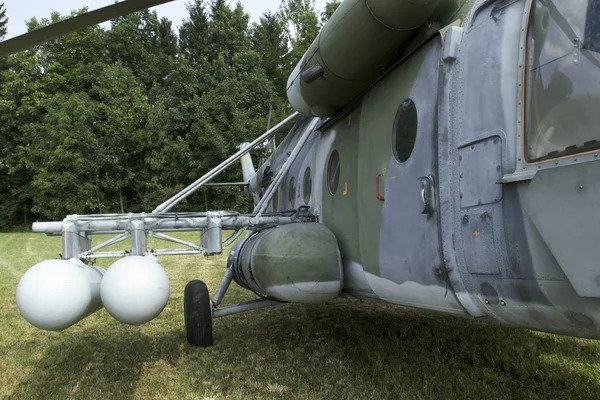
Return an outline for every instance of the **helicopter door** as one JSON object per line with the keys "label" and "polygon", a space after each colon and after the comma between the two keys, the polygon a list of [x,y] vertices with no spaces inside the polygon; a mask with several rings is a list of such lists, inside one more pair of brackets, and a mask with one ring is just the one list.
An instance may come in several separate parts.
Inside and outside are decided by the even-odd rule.
{"label": "helicopter door", "polygon": [[449,312],[462,312],[462,308],[453,295],[448,295],[442,260],[439,213],[435,200],[437,184],[437,102],[438,78],[441,50],[441,41],[438,35],[410,57],[373,88],[364,99],[361,118],[358,169],[361,191],[359,196],[360,251],[365,274],[373,291],[382,299],[400,304]]}

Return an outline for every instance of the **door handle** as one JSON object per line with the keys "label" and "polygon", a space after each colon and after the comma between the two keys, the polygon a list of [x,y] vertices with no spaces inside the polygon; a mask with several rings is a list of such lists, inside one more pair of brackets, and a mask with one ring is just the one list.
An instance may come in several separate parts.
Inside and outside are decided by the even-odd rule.
{"label": "door handle", "polygon": [[423,214],[433,214],[435,209],[434,188],[434,177],[430,175],[431,176],[420,177],[419,179],[421,182],[421,192],[420,194],[422,207],[421,212]]}
{"label": "door handle", "polygon": [[379,180],[382,175],[383,174],[378,174],[376,177],[375,181],[376,191],[376,199],[383,202],[385,198],[383,197],[385,196],[380,195],[379,182]]}

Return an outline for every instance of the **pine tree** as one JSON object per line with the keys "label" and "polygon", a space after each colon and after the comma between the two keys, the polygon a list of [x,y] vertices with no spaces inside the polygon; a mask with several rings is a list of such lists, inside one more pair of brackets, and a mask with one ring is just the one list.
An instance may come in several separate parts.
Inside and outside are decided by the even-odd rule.
{"label": "pine tree", "polygon": [[279,15],[286,29],[287,39],[291,44],[292,48],[289,54],[288,67],[287,73],[290,73],[309,47],[319,32],[319,21],[315,7],[315,0],[282,0],[280,7]]}
{"label": "pine tree", "polygon": [[286,38],[286,33],[282,22],[278,16],[270,12],[266,12],[260,18],[260,22],[253,26],[253,38],[254,49],[261,55],[262,66],[268,78],[273,84],[279,96],[285,100],[285,94],[287,75],[287,69],[285,65],[285,57],[289,50]]}
{"label": "pine tree", "polygon": [[333,1],[328,1],[326,2],[324,11],[321,14],[321,23],[324,24],[328,21],[339,6],[340,6],[341,2],[342,1],[332,0]]}
{"label": "pine tree", "polygon": [[6,11],[4,2],[0,4],[0,41],[3,40],[7,33],[7,29],[8,19],[6,16]]}
{"label": "pine tree", "polygon": [[189,16],[182,24],[179,30],[179,50],[181,55],[192,62],[199,62],[203,59],[206,46],[208,25],[208,20],[202,0],[195,0],[192,4],[187,4],[187,8]]}

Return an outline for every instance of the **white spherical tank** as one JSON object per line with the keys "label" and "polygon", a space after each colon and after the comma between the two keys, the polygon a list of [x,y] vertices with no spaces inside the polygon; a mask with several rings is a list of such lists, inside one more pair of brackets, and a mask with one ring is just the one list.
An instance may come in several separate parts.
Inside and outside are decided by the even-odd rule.
{"label": "white spherical tank", "polygon": [[160,314],[166,305],[170,294],[170,285],[168,276],[155,257],[143,256],[128,256],[117,261],[108,268],[101,283],[101,296],[105,309],[117,320],[124,323],[134,325],[141,325],[151,320]]}
{"label": "white spherical tank", "polygon": [[105,271],[100,268],[87,265],[76,258],[68,260],[48,260],[40,262],[28,270],[19,281],[16,294],[17,305],[22,316],[31,324],[41,329],[55,331],[64,330],[102,307],[100,296],[100,288],[102,277]]}

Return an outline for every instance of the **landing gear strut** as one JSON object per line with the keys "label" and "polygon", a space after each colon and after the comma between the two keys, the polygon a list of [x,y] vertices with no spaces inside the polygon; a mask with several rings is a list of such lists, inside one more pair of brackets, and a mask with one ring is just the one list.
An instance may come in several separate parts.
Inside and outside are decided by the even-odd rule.
{"label": "landing gear strut", "polygon": [[189,344],[198,347],[205,347],[212,346],[213,342],[212,335],[212,324],[213,318],[218,318],[247,311],[284,304],[283,302],[265,298],[261,298],[221,308],[216,308],[220,303],[232,279],[232,271],[228,268],[223,280],[216,293],[212,303],[209,295],[208,288],[204,282],[200,280],[193,280],[188,283],[185,289],[184,296],[184,314],[186,335]]}
{"label": "landing gear strut", "polygon": [[199,347],[205,347],[212,346],[213,342],[212,333],[212,307],[207,286],[202,280],[192,280],[186,286],[184,294],[184,314],[186,335],[189,344]]}

